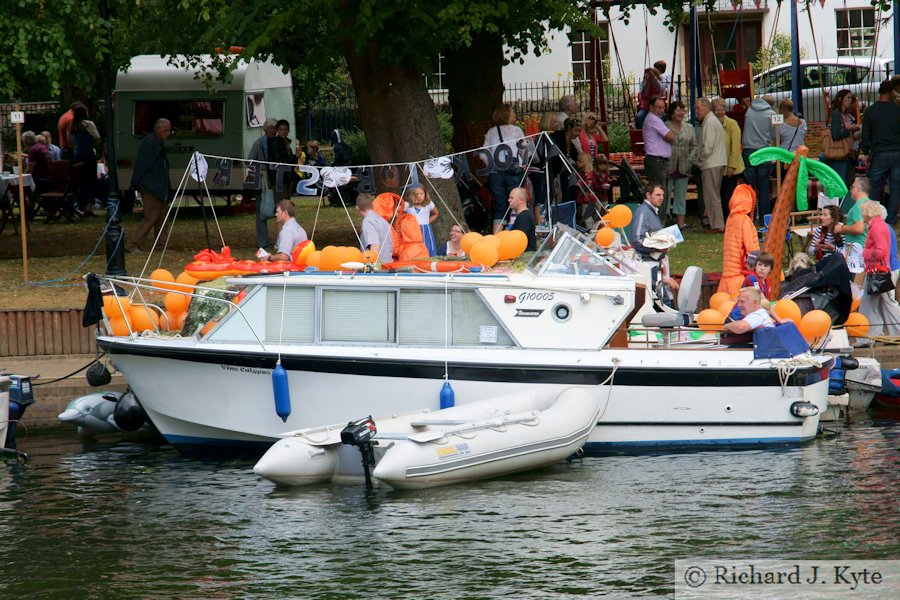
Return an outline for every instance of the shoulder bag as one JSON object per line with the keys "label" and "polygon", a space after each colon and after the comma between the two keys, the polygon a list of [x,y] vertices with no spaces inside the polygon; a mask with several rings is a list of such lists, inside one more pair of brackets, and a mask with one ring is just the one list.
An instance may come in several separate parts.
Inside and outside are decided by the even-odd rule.
{"label": "shoulder bag", "polygon": [[853,138],[852,134],[840,140],[835,141],[832,136],[831,129],[829,126],[823,134],[823,150],[825,158],[829,160],[845,160],[849,158],[853,145]]}

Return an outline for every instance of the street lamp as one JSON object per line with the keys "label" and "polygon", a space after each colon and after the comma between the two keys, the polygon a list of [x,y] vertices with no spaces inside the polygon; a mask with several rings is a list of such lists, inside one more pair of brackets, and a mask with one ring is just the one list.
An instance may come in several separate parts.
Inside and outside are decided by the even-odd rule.
{"label": "street lamp", "polygon": [[[126,274],[124,246],[124,230],[121,223],[120,202],[118,191],[117,168],[115,145],[112,87],[112,78],[110,60],[110,50],[108,45],[104,52],[102,61],[105,117],[107,136],[107,173],[108,188],[106,202],[107,213],[106,244],[106,274],[113,276]],[[100,0],[100,16],[104,21],[109,22],[109,13],[107,0]]]}

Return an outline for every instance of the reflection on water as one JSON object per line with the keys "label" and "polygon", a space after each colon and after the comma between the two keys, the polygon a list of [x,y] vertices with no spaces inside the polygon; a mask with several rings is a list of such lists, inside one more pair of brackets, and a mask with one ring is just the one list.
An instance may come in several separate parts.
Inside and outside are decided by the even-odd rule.
{"label": "reflection on water", "polygon": [[7,537],[0,546],[0,598],[145,597],[345,597],[351,593],[375,597],[562,597],[574,595],[633,597],[671,594],[673,560],[693,556],[740,558],[900,558],[898,532],[898,420],[876,416],[839,429],[840,435],[793,449],[596,458],[497,480],[417,492],[330,485],[283,491],[253,475],[251,459],[205,461],[183,457],[166,445],[116,442],[82,447],[70,434],[33,438],[26,444],[33,461],[23,468],[10,461],[0,473],[0,531]]}

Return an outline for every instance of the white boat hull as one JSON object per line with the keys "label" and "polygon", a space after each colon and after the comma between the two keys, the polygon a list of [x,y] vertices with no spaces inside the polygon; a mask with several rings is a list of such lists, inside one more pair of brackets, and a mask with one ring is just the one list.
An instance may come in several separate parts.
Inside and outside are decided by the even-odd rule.
{"label": "white boat hull", "polygon": [[[710,360],[666,367],[666,351],[641,351],[620,349],[574,355],[571,369],[536,367],[515,363],[516,353],[510,350],[506,368],[470,363],[448,363],[457,405],[540,386],[552,393],[592,380],[599,384],[612,371],[612,357],[625,357],[610,389],[595,387],[595,394],[609,394],[609,402],[584,448],[587,453],[626,451],[650,448],[797,443],[811,439],[817,433],[818,417],[797,418],[789,413],[792,402],[809,401],[824,411],[827,407],[827,371],[823,368],[807,368],[801,385],[778,386],[777,371],[770,366],[759,366],[754,374],[746,372],[753,353],[738,352],[745,360],[729,364],[708,353]],[[183,450],[211,445],[268,446],[287,431],[349,421],[371,414],[395,414],[424,409],[438,410],[444,362],[397,362],[393,369],[382,359],[378,366],[358,368],[364,358],[345,357],[317,370],[294,368],[307,362],[303,357],[285,358],[293,412],[285,423],[275,413],[270,368],[236,364],[232,354],[218,363],[149,356],[133,347],[144,342],[117,342],[112,350],[114,363],[123,372],[152,422],[169,441]],[[246,357],[245,363],[263,364],[271,359],[257,354]],[[384,375],[352,373],[353,369],[377,374],[380,368],[389,371]],[[766,380],[766,385],[753,385],[753,378]],[[582,366],[590,358],[593,367]]]}

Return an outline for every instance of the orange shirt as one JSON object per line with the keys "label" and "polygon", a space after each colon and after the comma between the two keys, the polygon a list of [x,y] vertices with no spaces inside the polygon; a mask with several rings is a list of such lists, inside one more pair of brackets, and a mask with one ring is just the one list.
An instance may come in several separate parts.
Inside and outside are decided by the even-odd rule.
{"label": "orange shirt", "polygon": [[74,118],[74,114],[72,110],[67,110],[60,118],[58,122],[58,137],[59,147],[62,149],[73,149],[69,142],[69,132]]}

